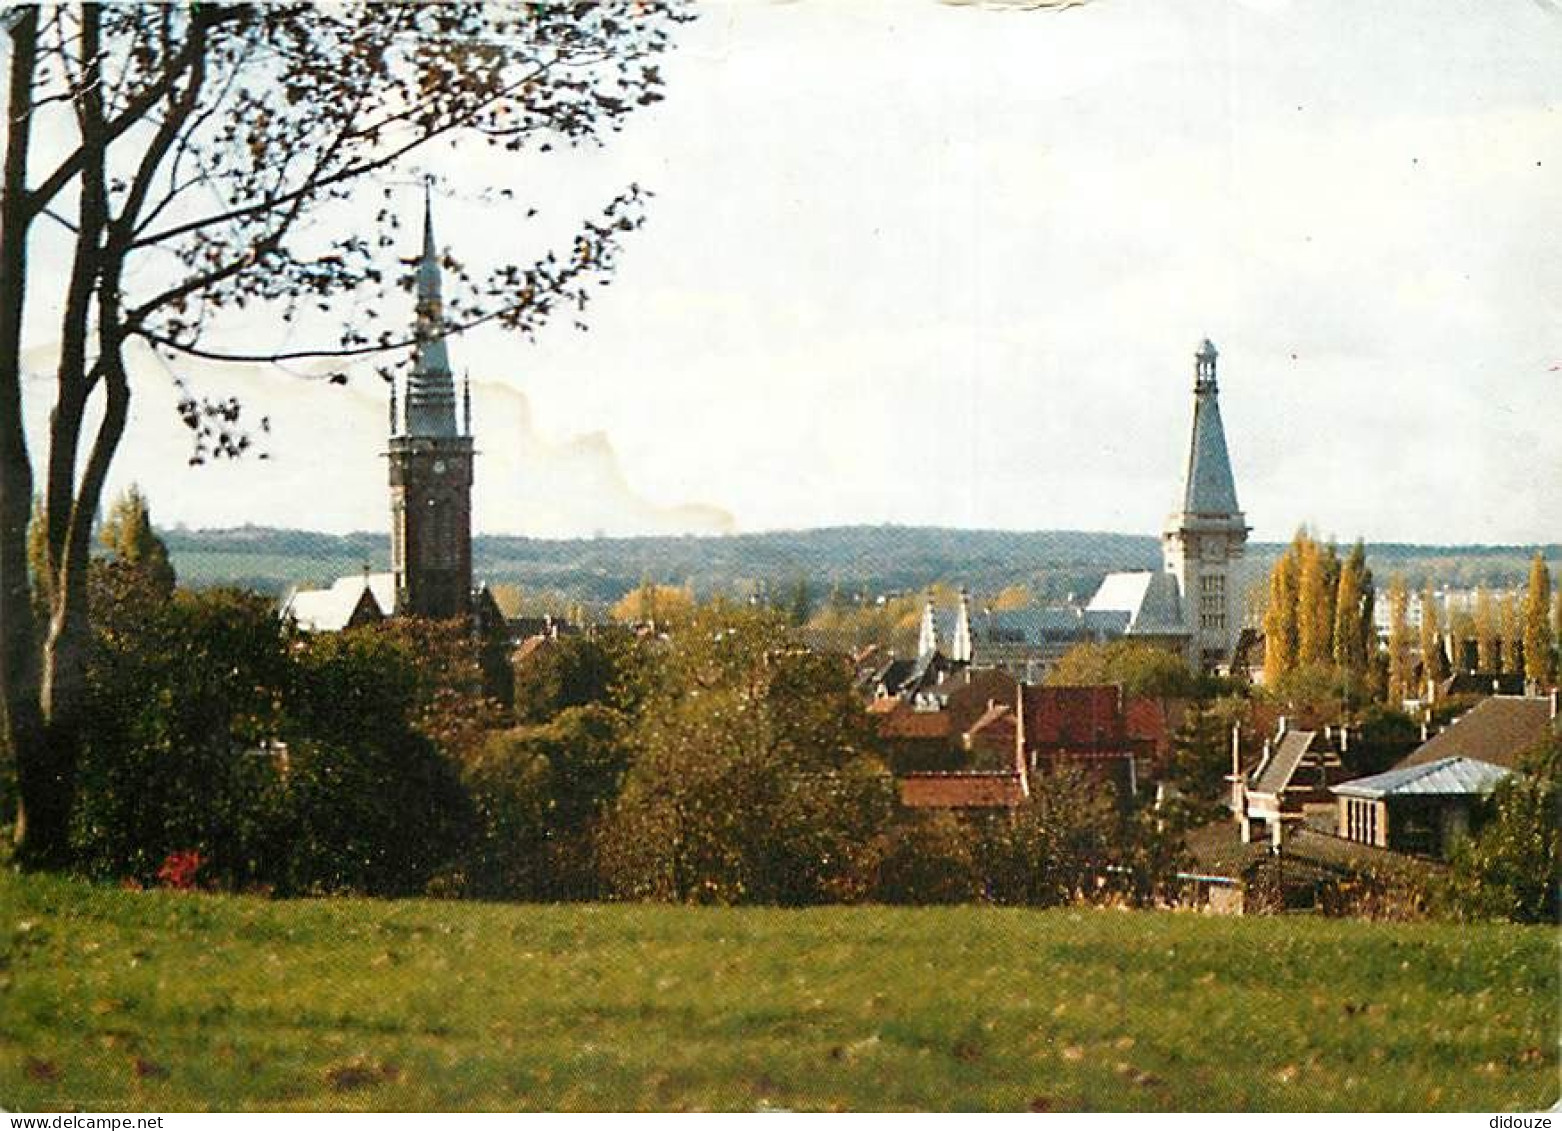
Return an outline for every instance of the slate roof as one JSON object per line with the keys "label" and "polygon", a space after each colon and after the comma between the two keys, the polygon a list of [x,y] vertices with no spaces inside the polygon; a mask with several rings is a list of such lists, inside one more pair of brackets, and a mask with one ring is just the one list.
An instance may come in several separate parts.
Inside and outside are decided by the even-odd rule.
{"label": "slate roof", "polygon": [[415,364],[408,380],[405,431],[408,435],[426,437],[454,437],[458,435],[455,390],[445,337],[440,322],[442,315],[440,264],[434,237],[431,203],[426,199],[423,247],[416,271],[417,315]]}
{"label": "slate roof", "polygon": [[1514,771],[1507,768],[1464,757],[1448,757],[1432,762],[1400,767],[1375,775],[1342,783],[1330,789],[1338,795],[1376,800],[1388,797],[1415,796],[1455,796],[1486,795]]}
{"label": "slate roof", "polygon": [[1087,612],[1098,615],[1111,614],[1127,618],[1120,631],[1130,635],[1180,635],[1189,632],[1183,621],[1176,576],[1166,572],[1146,571],[1110,572],[1105,578],[1088,605]]}
{"label": "slate roof", "polygon": [[359,574],[338,578],[329,588],[317,590],[294,590],[284,601],[281,611],[283,619],[291,618],[300,629],[310,632],[338,631],[366,620],[382,619],[395,612],[395,590],[393,573]]}
{"label": "slate roof", "polygon": [[1439,697],[1462,695],[1524,695],[1525,679],[1523,673],[1487,673],[1467,671],[1458,673],[1444,680],[1439,687]]}
{"label": "slate roof", "polygon": [[894,695],[904,686],[915,665],[914,661],[902,658],[894,658],[880,668],[873,678],[873,683],[882,685],[888,694]]}
{"label": "slate roof", "polygon": [[973,617],[973,642],[977,645],[997,643],[1041,644],[1050,641],[1070,641],[1104,639],[1121,635],[1127,624],[1127,616],[1114,611],[1101,613],[1079,608],[1035,606],[1021,609],[986,611]]}
{"label": "slate roof", "polygon": [[1240,513],[1215,389],[1211,386],[1196,395],[1194,420],[1185,487],[1183,510],[1187,514],[1211,516],[1234,515]]}
{"label": "slate roof", "polygon": [[1256,793],[1277,795],[1288,786],[1302,760],[1310,748],[1317,733],[1313,730],[1288,730],[1260,767],[1250,789]]}
{"label": "slate roof", "polygon": [[1493,696],[1482,701],[1444,730],[1410,753],[1397,766],[1402,767],[1426,764],[1450,757],[1470,758],[1493,765],[1514,768],[1520,756],[1543,741],[1553,725],[1549,697]]}

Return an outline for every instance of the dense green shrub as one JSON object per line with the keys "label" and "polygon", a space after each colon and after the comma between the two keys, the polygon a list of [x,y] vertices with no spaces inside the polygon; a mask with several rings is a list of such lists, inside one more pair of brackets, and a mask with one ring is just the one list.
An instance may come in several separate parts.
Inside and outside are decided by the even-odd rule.
{"label": "dense green shrub", "polygon": [[235,887],[267,882],[277,873],[282,846],[280,762],[267,748],[279,718],[277,692],[288,657],[270,601],[237,591],[177,592],[170,599],[149,590],[137,572],[118,563],[95,563],[92,592],[98,626],[89,662],[88,716],[72,830],[73,847],[82,868],[94,874],[151,881],[171,852],[198,851],[206,878]]}
{"label": "dense green shrub", "polygon": [[286,795],[290,853],[284,888],[291,892],[355,892],[374,895],[421,894],[432,877],[461,860],[472,826],[469,803],[454,766],[428,739],[408,729],[388,739],[378,736],[348,744],[303,740],[290,746]]}
{"label": "dense green shrub", "polygon": [[1546,744],[1519,762],[1519,772],[1500,784],[1492,799],[1490,818],[1473,837],[1456,846],[1450,876],[1439,895],[1443,908],[1461,917],[1510,919],[1517,922],[1562,922],[1562,736],[1553,735]]}
{"label": "dense green shrub", "polygon": [[462,777],[473,801],[476,824],[467,872],[473,893],[491,897],[566,899],[593,898],[598,892],[592,834],[602,813],[618,794],[627,763],[626,720],[610,708],[594,705],[564,710],[550,724],[517,728],[492,734],[480,753],[465,764]]}
{"label": "dense green shrub", "polygon": [[985,824],[980,844],[978,861],[987,897],[998,903],[1046,906],[1070,902],[1093,891],[1111,861],[1121,818],[1109,788],[1078,769],[1067,766],[1033,776],[1030,802]]}
{"label": "dense green shrub", "polygon": [[877,902],[893,904],[942,904],[968,902],[980,897],[982,886],[974,847],[976,839],[968,825],[950,812],[935,811],[906,814],[877,839],[873,847],[870,898]]}
{"label": "dense green shrub", "polygon": [[857,857],[888,816],[891,782],[875,755],[870,723],[852,691],[848,669],[831,658],[799,648],[779,615],[710,605],[636,672],[638,716],[630,737],[633,759],[621,794],[604,821],[597,841],[604,882],[620,897],[709,902],[811,903],[837,897],[861,881]]}

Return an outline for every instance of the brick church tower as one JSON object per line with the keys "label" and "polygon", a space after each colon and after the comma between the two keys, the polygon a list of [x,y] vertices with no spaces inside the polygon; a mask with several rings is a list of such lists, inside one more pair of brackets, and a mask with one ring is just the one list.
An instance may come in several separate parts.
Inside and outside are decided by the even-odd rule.
{"label": "brick church tower", "polygon": [[473,452],[469,387],[463,389],[462,422],[458,427],[456,394],[442,323],[441,274],[435,245],[430,201],[426,200],[423,248],[416,275],[416,358],[406,392],[404,417],[398,419],[395,386],[391,391],[389,457],[392,522],[392,566],[397,614],[439,618],[469,617],[472,612],[471,493],[473,478]]}

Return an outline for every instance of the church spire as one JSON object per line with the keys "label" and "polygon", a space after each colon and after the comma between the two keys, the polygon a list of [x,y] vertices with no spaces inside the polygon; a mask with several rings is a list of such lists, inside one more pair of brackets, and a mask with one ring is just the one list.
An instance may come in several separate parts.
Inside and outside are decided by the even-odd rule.
{"label": "church spire", "polygon": [[1240,516],[1233,478],[1219,409],[1216,373],[1217,352],[1212,342],[1205,338],[1195,356],[1195,413],[1188,460],[1183,507],[1183,514],[1207,516]]}
{"label": "church spire", "polygon": [[969,595],[968,591],[963,585],[959,591],[959,599],[956,622],[951,650],[951,659],[958,663],[970,663],[972,659],[973,647],[970,622]]}
{"label": "church spire", "polygon": [[935,619],[935,610],[933,594],[931,588],[927,595],[922,618],[919,635],[918,652],[919,657],[929,656],[936,652],[938,646]]}
{"label": "church spire", "polygon": [[440,266],[434,234],[430,188],[426,184],[423,246],[416,272],[416,350],[414,368],[408,383],[405,428],[407,435],[430,437],[458,435],[455,390],[443,328]]}

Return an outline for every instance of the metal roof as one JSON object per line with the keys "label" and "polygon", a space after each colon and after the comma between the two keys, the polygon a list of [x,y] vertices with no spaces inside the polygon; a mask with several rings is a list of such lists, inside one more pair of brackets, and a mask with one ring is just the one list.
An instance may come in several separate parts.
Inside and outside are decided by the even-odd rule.
{"label": "metal roof", "polygon": [[1434,762],[1397,768],[1372,776],[1342,783],[1330,789],[1338,795],[1371,799],[1405,796],[1462,796],[1487,794],[1514,771],[1466,757],[1448,757]]}

